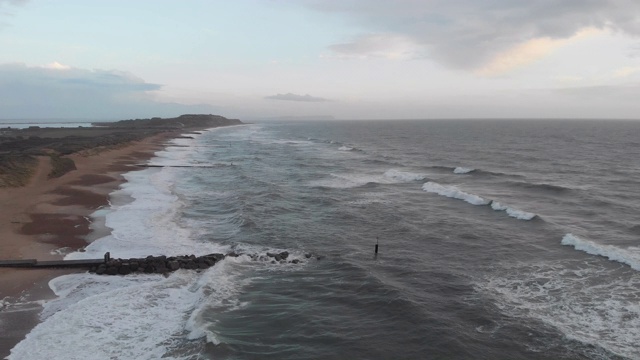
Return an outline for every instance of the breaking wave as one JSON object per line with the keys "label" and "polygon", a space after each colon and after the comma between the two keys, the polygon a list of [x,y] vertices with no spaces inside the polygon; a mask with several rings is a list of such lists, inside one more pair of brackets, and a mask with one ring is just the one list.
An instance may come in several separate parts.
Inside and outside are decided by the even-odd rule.
{"label": "breaking wave", "polygon": [[530,220],[536,217],[537,215],[533,213],[527,212],[520,210],[504,205],[499,202],[495,201],[491,201],[490,207],[497,211],[504,211],[510,216],[516,218],[520,220]]}
{"label": "breaking wave", "polygon": [[456,167],[453,171],[453,173],[458,174],[466,174],[475,171],[475,169],[471,168],[460,167]]}
{"label": "breaking wave", "polygon": [[439,184],[435,182],[428,182],[423,185],[423,190],[429,192],[438,194],[444,196],[462,200],[474,205],[487,205],[491,202],[477,195],[467,193],[461,190],[454,186],[446,186]]}
{"label": "breaking wave", "polygon": [[434,182],[427,182],[422,187],[424,191],[434,193],[448,197],[462,200],[474,205],[490,205],[493,210],[506,212],[510,216],[520,220],[531,220],[537,216],[536,214],[516,209],[493,200],[489,200],[477,195],[468,193],[461,190],[455,186],[449,185],[445,186]]}
{"label": "breaking wave", "polygon": [[583,251],[589,254],[605,257],[612,261],[619,262],[628,265],[635,270],[640,271],[640,248],[635,247],[623,248],[611,245],[598,244],[598,243],[580,238],[568,232],[562,239],[561,244],[567,246],[572,246],[577,250]]}

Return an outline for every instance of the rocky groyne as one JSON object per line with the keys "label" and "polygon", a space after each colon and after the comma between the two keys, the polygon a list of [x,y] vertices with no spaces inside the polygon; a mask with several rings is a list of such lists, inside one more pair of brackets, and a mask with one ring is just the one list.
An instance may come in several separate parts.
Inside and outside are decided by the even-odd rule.
{"label": "rocky groyne", "polygon": [[[104,263],[92,266],[89,271],[99,275],[128,275],[134,273],[145,273],[166,274],[180,269],[197,270],[203,270],[215,265],[218,262],[228,257],[249,256],[254,261],[270,262],[274,264],[281,263],[299,264],[304,260],[297,258],[290,258],[288,251],[278,252],[268,252],[265,254],[239,254],[232,252],[227,254],[215,253],[202,256],[189,255],[168,257],[166,256],[147,256],[146,258],[112,259],[106,256]],[[314,257],[311,253],[304,254],[304,259],[309,259]],[[323,258],[320,256],[314,256],[318,260]]]}

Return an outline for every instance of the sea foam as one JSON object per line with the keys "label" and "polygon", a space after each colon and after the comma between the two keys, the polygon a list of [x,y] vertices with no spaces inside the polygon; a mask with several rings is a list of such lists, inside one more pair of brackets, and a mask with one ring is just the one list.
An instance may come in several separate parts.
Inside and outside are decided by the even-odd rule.
{"label": "sea foam", "polygon": [[468,193],[461,190],[455,186],[449,185],[442,185],[435,182],[428,182],[423,185],[423,190],[429,192],[452,198],[463,200],[474,205],[490,205],[493,210],[499,211],[503,211],[511,217],[521,220],[530,220],[536,217],[536,214],[516,209],[493,200],[489,200],[477,195]]}
{"label": "sea foam", "polygon": [[449,186],[442,185],[435,182],[428,182],[423,185],[423,190],[429,192],[438,194],[444,196],[462,200],[474,205],[487,205],[491,202],[477,195],[467,193],[461,190],[454,186],[449,185]]}
{"label": "sea foam", "polygon": [[[224,311],[237,301],[236,294],[244,284],[236,275],[243,273],[242,264],[252,262],[248,255],[237,258],[228,258],[201,273],[184,270],[177,271],[165,278],[159,275],[139,274],[122,277],[108,277],[85,273],[67,275],[53,279],[49,285],[58,297],[44,305],[40,322],[12,351],[8,359],[69,358],[70,348],[75,358],[107,359],[119,358],[156,359],[171,354],[197,354],[204,341],[192,341],[205,336],[209,342],[217,343],[216,336],[210,331],[211,323],[200,318],[204,308]],[[112,234],[91,243],[84,251],[68,254],[65,259],[101,258],[107,250],[113,257],[144,257],[150,255],[167,255],[202,254],[229,251],[229,247],[210,241],[201,241],[195,238],[190,230],[182,226],[180,213],[185,204],[173,191],[177,180],[185,170],[176,168],[151,168],[124,174],[127,180],[117,192],[123,198],[130,198],[131,202],[114,205],[106,215],[106,225],[113,229]],[[183,161],[190,159],[189,148],[172,147],[158,153],[157,162]]]}
{"label": "sea foam", "polygon": [[394,169],[390,169],[383,174],[387,178],[395,180],[402,182],[411,182],[425,179],[425,175],[416,173],[401,171]]}
{"label": "sea foam", "polygon": [[458,174],[466,174],[475,171],[475,169],[471,168],[460,167],[456,167],[453,171],[453,173]]}
{"label": "sea foam", "polygon": [[[552,326],[562,332],[567,338],[606,349],[625,358],[634,359],[640,358],[640,351],[637,345],[640,340],[640,307],[637,300],[640,295],[640,279],[634,276],[623,275],[616,269],[607,266],[600,261],[579,259],[564,259],[559,261],[524,263],[516,263],[488,276],[487,280],[478,282],[474,285],[481,292],[492,295],[494,304],[502,311],[514,319],[536,319]],[[541,343],[536,351],[543,352],[551,345]],[[599,358],[611,358],[610,354],[604,357],[593,356]]]}
{"label": "sea foam", "polygon": [[595,242],[583,239],[568,232],[561,241],[561,245],[572,246],[577,250],[583,251],[589,254],[605,257],[612,261],[619,262],[628,265],[635,270],[640,271],[640,248],[634,247],[623,248],[611,245],[599,244]]}
{"label": "sea foam", "polygon": [[505,205],[499,202],[495,201],[491,201],[491,208],[497,211],[504,211],[510,216],[516,218],[520,220],[530,220],[536,217],[536,214],[516,209]]}

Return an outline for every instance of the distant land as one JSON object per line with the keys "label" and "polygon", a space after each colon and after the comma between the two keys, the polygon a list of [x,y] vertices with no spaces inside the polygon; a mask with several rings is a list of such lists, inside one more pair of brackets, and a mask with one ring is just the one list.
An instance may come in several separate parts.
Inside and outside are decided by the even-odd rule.
{"label": "distant land", "polygon": [[112,122],[102,122],[92,123],[93,127],[44,127],[32,126],[22,129],[16,129],[9,127],[0,128],[0,187],[10,187],[23,186],[29,181],[38,163],[36,157],[46,156],[50,157],[53,168],[50,176],[57,177],[76,168],[72,161],[64,156],[84,152],[98,152],[164,133],[170,136],[177,136],[182,133],[216,127],[244,124],[239,119],[229,119],[219,115],[187,114],[172,118],[131,119]]}

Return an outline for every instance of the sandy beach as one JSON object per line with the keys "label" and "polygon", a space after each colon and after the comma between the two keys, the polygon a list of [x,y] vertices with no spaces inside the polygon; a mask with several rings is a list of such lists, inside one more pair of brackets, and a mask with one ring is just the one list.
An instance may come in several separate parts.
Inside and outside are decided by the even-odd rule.
{"label": "sandy beach", "polygon": [[[75,162],[77,169],[58,178],[48,179],[51,166],[48,157],[40,157],[35,174],[26,186],[18,188],[0,188],[0,260],[11,259],[60,259],[64,256],[54,250],[66,248],[67,252],[84,247],[87,243],[87,237],[91,232],[89,215],[97,209],[108,204],[108,196],[125,180],[120,174],[137,169],[135,165],[145,162],[171,138],[178,136],[179,132],[172,131],[158,134],[141,140],[98,152],[75,153],[69,156]],[[38,321],[39,306],[12,311],[15,302],[35,301],[52,297],[52,293],[46,284],[50,279],[74,270],[44,270],[0,268],[0,334],[0,358],[7,356],[13,346],[23,338]]]}

